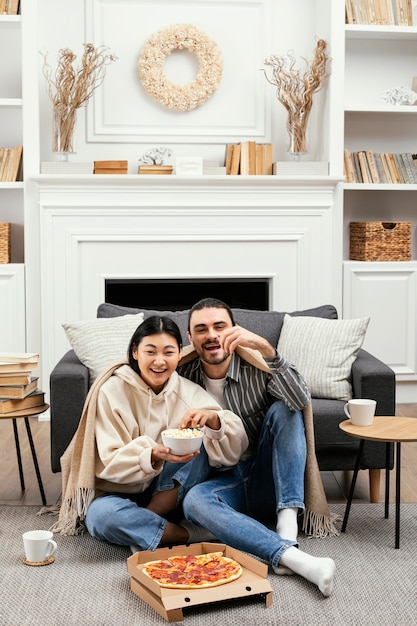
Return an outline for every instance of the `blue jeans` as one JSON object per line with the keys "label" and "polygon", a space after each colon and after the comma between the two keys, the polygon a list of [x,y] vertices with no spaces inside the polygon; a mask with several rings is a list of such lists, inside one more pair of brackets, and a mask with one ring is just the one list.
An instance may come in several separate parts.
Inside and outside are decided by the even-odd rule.
{"label": "blue jeans", "polygon": [[183,503],[186,518],[206,528],[222,542],[238,549],[255,555],[273,566],[277,566],[282,555],[288,548],[298,543],[286,540],[257,520],[265,516],[275,515],[281,508],[298,508],[304,511],[304,476],[306,456],[306,446],[303,417],[301,412],[293,412],[281,401],[277,401],[270,408],[265,416],[256,449],[251,459],[239,463],[229,470],[218,472],[205,482],[195,486],[187,495]]}
{"label": "blue jeans", "polygon": [[179,486],[177,510],[180,506],[185,496],[190,489],[207,478],[211,470],[204,446],[202,446],[199,455],[187,463],[182,464],[165,462],[161,473],[145,491],[137,494],[107,493],[96,498],[90,505],[87,511],[85,522],[87,529],[91,536],[110,543],[128,546],[134,544],[145,550],[155,550],[159,545],[167,523],[166,519],[151,511],[146,508],[154,494],[174,488],[176,482]]}

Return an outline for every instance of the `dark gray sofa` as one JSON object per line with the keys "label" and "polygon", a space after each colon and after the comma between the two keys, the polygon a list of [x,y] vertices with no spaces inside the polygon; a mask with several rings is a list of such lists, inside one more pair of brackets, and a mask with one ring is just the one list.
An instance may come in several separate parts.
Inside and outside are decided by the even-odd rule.
{"label": "dark gray sofa", "polygon": [[[76,430],[89,386],[88,370],[79,360],[72,349],[62,357],[53,370],[50,377],[50,404],[51,466],[53,472],[60,472],[60,459]],[[353,470],[359,441],[348,436],[339,429],[338,424],[346,418],[344,411],[344,401],[313,398],[313,404],[316,450],[320,471]],[[377,415],[395,415],[395,375],[391,368],[361,348],[352,368],[351,381],[353,389],[353,397],[374,398],[377,402]],[[256,311],[244,309],[233,309],[236,322],[250,330],[267,338],[272,345],[276,347],[282,326],[285,313],[274,311]],[[189,344],[187,336],[188,310],[172,312],[123,307],[103,302],[98,308],[96,317],[112,317],[143,312],[145,317],[155,314],[167,314],[176,321],[182,333],[184,345]],[[379,470],[386,466],[385,443],[365,442],[361,469]],[[325,305],[317,308],[288,313],[292,315],[307,315],[333,319],[337,319],[337,310],[331,305]],[[378,501],[379,493],[379,471],[371,471],[371,501]]]}

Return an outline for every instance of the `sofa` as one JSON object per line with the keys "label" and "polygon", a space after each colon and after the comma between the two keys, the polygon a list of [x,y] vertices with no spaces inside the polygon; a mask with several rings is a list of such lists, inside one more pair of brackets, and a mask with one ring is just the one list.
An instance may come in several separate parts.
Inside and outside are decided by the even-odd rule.
{"label": "sofa", "polygon": [[[350,437],[341,431],[338,424],[345,419],[344,404],[348,398],[371,398],[377,401],[376,415],[395,415],[395,374],[391,368],[360,347],[363,341],[363,334],[369,320],[339,320],[336,308],[330,304],[300,311],[287,312],[233,309],[236,323],[264,337],[295,364],[309,382],[308,375],[302,370],[310,367],[308,362],[302,367],[285,353],[286,349],[300,362],[307,358],[315,363],[315,374],[324,379],[314,391],[316,384],[312,378],[311,386],[317,460],[321,471],[353,470],[359,443],[357,439]],[[83,322],[63,326],[69,338],[72,349],[66,352],[54,368],[50,377],[50,406],[51,468],[54,473],[61,471],[60,459],[77,428],[86,396],[91,383],[93,369],[87,359],[89,348],[101,339],[104,347],[117,339],[117,332],[113,331],[113,324],[123,325],[127,321],[135,327],[141,319],[156,314],[168,315],[173,318],[179,326],[185,345],[190,344],[187,337],[188,311],[158,311],[103,303],[98,306],[96,319],[86,323],[86,328],[82,327]],[[380,470],[386,466],[386,444],[366,441],[360,468],[370,470],[370,499],[375,502],[379,501]],[[341,354],[343,368],[348,368],[340,387],[336,379],[336,387],[328,392],[326,385],[330,377],[334,376],[334,363],[328,368],[328,360],[332,361],[338,354],[343,336],[345,344],[351,344],[347,354]],[[120,345],[121,354],[114,354],[113,360],[125,354],[131,333],[130,329]],[[84,334],[84,344],[77,344],[70,331],[79,331],[81,326]],[[106,339],[102,329],[111,328],[110,339]],[[291,338],[298,341],[294,354]],[[393,463],[393,450],[391,450],[391,468]],[[321,339],[318,335],[316,329],[320,329]],[[94,336],[97,325],[99,331]],[[287,341],[281,346],[285,336]],[[81,352],[87,350],[87,356]]]}

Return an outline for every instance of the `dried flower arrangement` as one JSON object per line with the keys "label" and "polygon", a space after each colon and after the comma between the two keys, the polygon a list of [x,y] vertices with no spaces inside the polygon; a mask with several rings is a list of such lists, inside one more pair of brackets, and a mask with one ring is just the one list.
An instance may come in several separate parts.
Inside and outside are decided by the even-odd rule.
{"label": "dried flower arrangement", "polygon": [[[138,63],[138,71],[140,79],[147,93],[167,108],[179,111],[189,111],[194,109],[205,102],[217,89],[222,77],[223,68],[221,52],[216,43],[203,32],[194,26],[187,24],[177,24],[153,34],[144,45]],[[167,58],[173,51],[186,49],[198,56],[199,70],[195,79],[187,84],[182,86],[169,81],[164,72],[164,64]]]}
{"label": "dried flower arrangement", "polygon": [[53,146],[53,152],[73,152],[73,137],[75,126],[77,109],[85,106],[97,87],[101,85],[104,79],[107,66],[112,62],[116,61],[117,57],[105,46],[94,47],[91,43],[83,44],[84,50],[81,61],[81,67],[75,67],[74,63],[77,57],[70,49],[66,48],[59,50],[57,60],[57,68],[54,75],[48,60],[47,52],[41,52],[44,59],[43,73],[46,80],[48,93],[53,105],[53,119],[54,123]]}
{"label": "dried flower arrangement", "polygon": [[278,100],[288,111],[287,128],[290,138],[289,153],[302,154],[307,152],[306,133],[308,121],[313,102],[313,95],[322,87],[323,81],[328,75],[328,62],[330,58],[327,54],[327,43],[322,39],[318,39],[313,60],[310,66],[307,60],[303,58],[306,64],[307,68],[303,75],[296,68],[296,59],[292,50],[285,56],[272,56],[264,61],[264,64],[272,67],[272,78],[269,77],[265,69],[263,71],[268,82],[277,87],[276,96]]}

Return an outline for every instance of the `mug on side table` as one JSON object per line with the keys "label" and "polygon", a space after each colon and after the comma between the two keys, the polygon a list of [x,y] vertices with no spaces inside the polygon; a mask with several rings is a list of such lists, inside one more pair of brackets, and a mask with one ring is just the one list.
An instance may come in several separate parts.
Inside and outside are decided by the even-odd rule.
{"label": "mug on side table", "polygon": [[376,401],[371,399],[353,399],[344,404],[344,411],[347,417],[351,419],[352,425],[359,426],[368,426],[372,425],[376,408]]}

